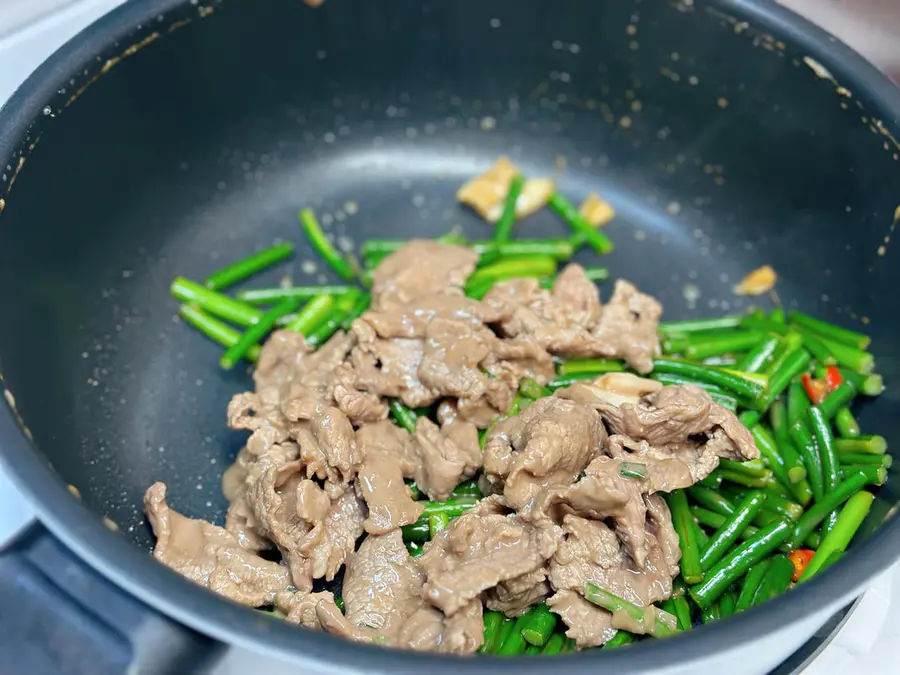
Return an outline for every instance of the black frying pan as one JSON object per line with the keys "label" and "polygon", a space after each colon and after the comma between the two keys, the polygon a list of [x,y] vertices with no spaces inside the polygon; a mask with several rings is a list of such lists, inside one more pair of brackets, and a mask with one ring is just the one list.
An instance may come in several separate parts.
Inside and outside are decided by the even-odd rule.
{"label": "black frying pan", "polygon": [[[896,254],[888,240],[900,194],[900,92],[850,50],[773,3],[730,0],[683,2],[523,0],[333,0],[315,12],[295,0],[230,0],[221,4],[162,0],[129,3],[79,36],[39,70],[0,113],[0,372],[16,409],[0,411],[0,448],[7,465],[36,504],[45,523],[75,556],[34,530],[3,558],[2,572],[34,585],[3,583],[2,631],[6,640],[49,635],[44,656],[62,672],[114,672],[136,653],[162,671],[212,644],[157,617],[131,596],[207,635],[322,667],[456,673],[457,660],[376,650],[292,628],[216,598],[157,565],[147,554],[153,542],[141,509],[141,493],[155,480],[167,481],[173,505],[184,513],[222,521],[225,506],[218,480],[244,439],[224,428],[225,403],[251,383],[246,372],[224,373],[217,368],[218,349],[178,321],[166,288],[176,274],[200,277],[279,238],[295,240],[303,249],[291,270],[298,284],[317,281],[299,263],[314,256],[303,247],[296,211],[311,205],[338,236],[436,236],[459,223],[469,235],[488,236],[488,226],[453,202],[457,186],[505,152],[530,175],[560,175],[561,190],[577,198],[596,188],[617,206],[618,216],[608,230],[618,246],[607,265],[664,301],[667,320],[744,310],[730,287],[748,271],[767,262],[781,274],[777,292],[784,303],[851,326],[864,323],[889,391],[862,412],[861,423],[897,444],[900,382]],[[900,524],[884,524],[822,578],[763,608],[668,642],[567,658],[565,669],[631,672],[679,660],[694,664],[730,643],[766,637],[853,591],[900,554]],[[521,224],[521,236],[550,236],[565,231],[551,213],[540,213]],[[899,502],[897,476],[881,492],[868,529],[873,532]],[[133,633],[148,624],[170,644],[148,650]],[[480,660],[477,666],[519,673],[545,664]]]}

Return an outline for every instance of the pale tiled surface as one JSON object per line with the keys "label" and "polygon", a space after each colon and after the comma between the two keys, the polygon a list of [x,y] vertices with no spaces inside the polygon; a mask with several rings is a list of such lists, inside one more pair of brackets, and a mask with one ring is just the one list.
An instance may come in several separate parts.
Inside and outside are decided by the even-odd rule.
{"label": "pale tiled surface", "polygon": [[[0,102],[5,101],[22,79],[56,48],[96,18],[119,4],[123,0],[0,0]],[[837,639],[807,671],[807,675],[829,675],[836,673],[898,672],[895,655],[900,647],[900,623],[892,618],[900,611],[900,564],[876,581]],[[780,0],[783,4],[813,20],[861,53],[896,80],[900,78],[900,0]],[[15,531],[31,514],[30,508],[13,499],[11,487],[5,484],[0,466],[0,545],[5,535]],[[217,674],[246,673],[248,663],[254,670],[261,666],[258,656],[233,651]],[[272,663],[266,670],[271,675],[285,675],[293,671]]]}

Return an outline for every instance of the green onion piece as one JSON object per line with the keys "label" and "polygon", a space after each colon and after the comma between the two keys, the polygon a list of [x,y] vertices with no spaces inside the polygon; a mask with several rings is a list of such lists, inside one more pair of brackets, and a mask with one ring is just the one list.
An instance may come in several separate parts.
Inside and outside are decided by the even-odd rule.
{"label": "green onion piece", "polygon": [[537,381],[532,378],[523,378],[519,385],[519,392],[525,396],[536,400],[549,395],[550,391],[538,383]]}
{"label": "green onion piece", "polygon": [[719,608],[717,602],[701,610],[701,622],[705,624],[714,622],[720,619]]}
{"label": "green onion piece", "polygon": [[705,382],[720,386],[742,397],[751,399],[763,394],[765,387],[760,385],[755,379],[751,379],[727,370],[710,366],[704,366],[676,360],[663,358],[654,360],[654,372],[669,373],[686,377],[699,382]]}
{"label": "green onion piece", "polygon": [[693,501],[717,514],[725,516],[730,516],[735,512],[736,508],[727,498],[715,491],[695,484],[685,490]]}
{"label": "green onion piece", "polygon": [[758,404],[766,408],[787,388],[793,379],[807,368],[811,360],[809,353],[801,347],[787,353],[781,366],[774,372],[770,374],[766,392],[756,399]]}
{"label": "green onion piece", "polygon": [[219,291],[229,287],[289,257],[294,252],[294,246],[289,243],[281,243],[250,256],[212,274],[205,281],[205,286],[214,291]]}
{"label": "green onion piece", "polygon": [[646,612],[654,612],[653,623],[646,627],[648,634],[658,637],[664,637],[678,632],[676,617],[655,607],[644,608],[619,597],[592,583],[587,583],[584,588],[583,593],[586,600],[605,609],[614,614],[621,612],[628,614],[632,619],[640,625],[645,625]]}
{"label": "green onion piece", "polygon": [[279,317],[290,313],[296,309],[300,301],[293,299],[288,299],[280,303],[275,307],[264,314],[260,321],[249,327],[235,344],[227,349],[220,359],[220,366],[226,370],[232,369],[247,353],[253,347],[263,340],[274,327],[276,321]]}
{"label": "green onion piece", "polygon": [[541,653],[545,655],[551,655],[560,653],[565,643],[566,639],[562,633],[554,633],[550,638],[544,647]]}
{"label": "green onion piece", "polygon": [[416,413],[404,405],[397,399],[389,399],[389,407],[391,414],[399,425],[407,430],[410,434],[414,434],[416,429]]}
{"label": "green onion piece", "polygon": [[524,177],[521,175],[517,175],[512,178],[504,204],[502,214],[495,227],[494,240],[499,243],[503,243],[510,240],[512,231],[516,216],[516,205],[524,184]]}
{"label": "green onion piece", "polygon": [[876,373],[871,373],[865,374],[846,369],[841,369],[841,373],[844,379],[854,385],[859,392],[867,396],[879,396],[884,390],[884,384],[882,376]]}
{"label": "green onion piece", "polygon": [[720,618],[724,619],[734,614],[737,600],[736,592],[730,591],[724,594],[719,600],[718,605],[720,613]]}
{"label": "green onion piece", "polygon": [[827,420],[831,420],[841,408],[849,404],[855,397],[857,392],[855,387],[851,384],[847,382],[843,382],[825,397],[825,399],[818,405]]}
{"label": "green onion piece", "polygon": [[835,448],[838,455],[851,453],[884,454],[887,449],[887,444],[886,440],[883,436],[875,435],[868,435],[850,439],[835,439]]}
{"label": "green onion piece", "polygon": [[493,654],[497,654],[499,650],[514,632],[517,621],[506,619],[501,625],[491,652]]}
{"label": "green onion piece", "polygon": [[688,320],[675,322],[664,322],[660,323],[658,329],[661,334],[670,336],[676,335],[733,328],[737,327],[741,325],[742,317],[738,315],[727,316],[705,319]]}
{"label": "green onion piece", "polygon": [[799,579],[800,583],[806,581],[822,569],[832,554],[836,552],[843,553],[854,537],[869,511],[875,497],[867,491],[861,491],[851,496],[840,512],[835,526],[823,539],[817,551]]}
{"label": "green onion piece", "polygon": [[[825,492],[832,492],[840,482],[842,477],[841,471],[834,446],[834,440],[830,425],[824,413],[819,406],[811,406],[809,413],[809,422],[815,437],[823,473]],[[837,518],[836,514],[827,517],[822,531],[827,535],[834,525]]]}
{"label": "green onion piece", "polygon": [[837,455],[842,468],[854,465],[865,465],[882,466],[886,469],[891,468],[893,461],[892,456],[887,454],[882,455],[861,453],[845,453]]}
{"label": "green onion piece", "polygon": [[811,331],[826,339],[849,345],[864,351],[871,343],[871,338],[864,334],[834,325],[828,322],[820,320],[800,312],[791,312],[789,317],[791,322]]}
{"label": "green onion piece", "polygon": [[505,656],[514,656],[524,653],[526,645],[522,632],[534,614],[535,608],[531,608],[517,618],[513,629],[504,642],[498,647],[494,653]]}
{"label": "green onion piece", "polygon": [[[805,343],[810,344],[816,340],[814,339],[810,343],[810,338],[816,338],[826,348],[828,353],[838,365],[866,374],[871,373],[874,367],[874,357],[869,353],[853,346],[812,335],[809,331],[803,328],[797,328],[804,337]],[[817,353],[816,357],[828,364],[828,360],[822,359]]]}
{"label": "green onion piece", "polygon": [[491,653],[494,647],[500,628],[504,621],[504,617],[502,613],[489,610],[484,612],[483,618],[484,632],[484,642],[478,650],[481,653]]}
{"label": "green onion piece", "polygon": [[560,364],[558,368],[558,374],[561,376],[566,376],[586,373],[599,376],[601,374],[609,372],[622,372],[626,369],[623,362],[616,360],[608,359],[586,358],[584,359],[574,359],[566,361]]}
{"label": "green onion piece", "polygon": [[496,241],[480,241],[472,242],[471,248],[481,256],[490,253],[497,253],[500,257],[509,258],[513,257],[550,256],[560,260],[567,260],[574,255],[574,247],[569,239],[547,239],[545,240],[521,240],[500,242]]}
{"label": "green onion piece", "polygon": [[466,285],[467,294],[489,282],[494,283],[514,278],[529,277],[538,277],[555,273],[557,265],[555,258],[548,256],[532,256],[530,257],[503,259],[478,269],[468,279]]}
{"label": "green onion piece", "polygon": [[331,312],[321,324],[307,336],[307,343],[311,346],[318,346],[324,344],[342,325],[360,300],[361,292],[354,289],[354,293],[349,293],[339,297],[335,301]]}
{"label": "green onion piece", "polygon": [[[241,334],[230,326],[207,314],[200,309],[192,305],[181,305],[179,309],[179,315],[185,320],[215,342],[227,348],[236,345],[241,338]],[[254,362],[259,358],[260,348],[257,344],[248,349],[244,356],[249,360]]]}
{"label": "green onion piece", "polygon": [[557,378],[548,382],[546,386],[548,390],[553,391],[570,386],[580,381],[596,379],[605,374],[604,372],[585,372],[573,374]]}
{"label": "green onion piece", "polygon": [[699,544],[697,540],[694,520],[688,504],[687,497],[683,490],[675,490],[666,495],[665,498],[671,512],[673,525],[678,534],[682,553],[680,564],[682,577],[689,584],[698,583],[703,580],[704,574],[701,562]]}
{"label": "green onion piece", "polygon": [[764,425],[758,424],[751,429],[755,444],[760,451],[762,457],[766,464],[771,470],[779,482],[793,492],[794,483],[789,475],[787,463],[770,431]]}
{"label": "green onion piece", "polygon": [[813,494],[814,500],[820,501],[824,493],[824,477],[820,454],[806,419],[801,419],[789,429],[789,433],[801,455],[807,470],[807,475]]}
{"label": "green onion piece", "polygon": [[703,609],[712,605],[723,592],[755,564],[781,545],[791,534],[793,524],[788,519],[779,519],[760,529],[754,536],[747,539],[711,568],[701,584],[691,587],[690,593],[695,602]]}
{"label": "green onion piece", "polygon": [[302,226],[313,247],[325,261],[329,265],[344,279],[353,280],[355,275],[351,266],[348,262],[334,247],[330,242],[321,227],[312,209],[306,208],[300,211],[299,216]]}
{"label": "green onion piece", "polygon": [[735,331],[733,332],[707,336],[702,334],[691,336],[683,353],[687,358],[699,360],[714,356],[745,351],[756,345],[764,337],[761,333],[754,331]]}
{"label": "green onion piece", "polygon": [[763,476],[757,476],[745,473],[721,469],[716,471],[722,476],[724,481],[733,483],[751,488],[768,488],[774,479],[774,475],[769,469]]}
{"label": "green onion piece", "polygon": [[776,554],[771,559],[766,572],[751,602],[751,606],[756,606],[786,592],[790,586],[795,570],[793,563],[785,555]]}
{"label": "green onion piece", "polygon": [[435,513],[428,516],[429,530],[429,534],[432,539],[438,534],[446,529],[449,523],[449,517],[446,512],[441,512],[439,513]]}
{"label": "green onion piece", "polygon": [[308,336],[326,320],[334,307],[334,298],[329,295],[322,295],[314,298],[307,303],[297,314],[295,318],[286,328],[289,330]]}
{"label": "green onion piece", "polygon": [[635,462],[622,462],[619,473],[624,477],[640,479],[646,478],[646,464]]}
{"label": "green onion piece", "polygon": [[326,286],[302,286],[258,288],[239,291],[236,296],[238,300],[253,305],[262,305],[276,303],[289,298],[297,298],[307,300],[322,295],[328,295],[339,296],[357,289],[351,286],[341,285],[328,285]]}
{"label": "green onion piece", "polygon": [[522,631],[523,637],[529,644],[540,647],[547,643],[555,628],[557,623],[557,616],[551,612],[548,606],[544,604],[540,604],[534,608],[534,612],[525,626]]}
{"label": "green onion piece", "polygon": [[636,638],[632,633],[620,629],[612,638],[602,645],[602,649],[611,649],[627,645],[633,643]]}
{"label": "green onion piece", "polygon": [[847,407],[840,408],[834,417],[834,422],[840,436],[844,438],[854,438],[859,436],[861,431],[859,425],[850,409]]}
{"label": "green onion piece", "polygon": [[788,545],[792,549],[798,548],[805,538],[833,511],[838,508],[854,494],[861,490],[868,482],[867,476],[861,473],[853,473],[845,478],[834,490],[826,494],[808,509],[796,524]]}
{"label": "green onion piece", "polygon": [[353,321],[360,317],[370,306],[371,296],[367,293],[361,293],[350,311],[345,316],[341,324],[341,328],[347,332],[351,329]]}
{"label": "green onion piece", "polygon": [[881,486],[887,481],[887,472],[885,466],[861,465],[841,465],[842,476],[845,478],[855,474],[864,476],[868,485]]}
{"label": "green onion piece", "polygon": [[735,366],[737,370],[752,373],[760,372],[781,345],[781,339],[777,335],[767,337],[758,341],[752,349],[743,357],[737,362]]}
{"label": "green onion piece", "polygon": [[194,304],[208,313],[235,324],[245,327],[255,324],[262,318],[264,312],[217,292],[211,290],[197,283],[178,276],[173,282],[170,289],[171,294],[177,299],[185,303]]}
{"label": "green onion piece", "polygon": [[613,242],[599,229],[592,226],[585,220],[576,207],[558,192],[554,192],[549,198],[547,203],[572,229],[576,240],[585,241],[598,253],[602,255],[611,253],[614,248]]}
{"label": "green onion piece", "polygon": [[[720,529],[727,521],[728,517],[699,506],[692,506],[691,509],[697,521],[704,526],[714,529]],[[757,528],[749,524],[739,536],[742,540],[752,536],[757,532]]]}
{"label": "green onion piece", "polygon": [[788,401],[787,418],[788,428],[794,426],[799,420],[806,419],[808,409],[811,405],[810,399],[799,379],[792,382],[789,387],[788,394]]}
{"label": "green onion piece", "polygon": [[752,567],[746,575],[742,584],[738,598],[736,602],[735,611],[745,611],[751,607],[755,596],[761,584],[767,573],[772,559],[764,559]]}
{"label": "green onion piece", "polygon": [[475,479],[458,484],[451,494],[454,496],[473,496],[479,497],[483,496],[476,480]]}
{"label": "green onion piece", "polygon": [[723,524],[711,538],[709,543],[702,553],[700,560],[703,571],[707,571],[723,557],[753,520],[762,507],[766,500],[766,495],[758,490],[748,494],[738,506],[733,514],[727,517]]}

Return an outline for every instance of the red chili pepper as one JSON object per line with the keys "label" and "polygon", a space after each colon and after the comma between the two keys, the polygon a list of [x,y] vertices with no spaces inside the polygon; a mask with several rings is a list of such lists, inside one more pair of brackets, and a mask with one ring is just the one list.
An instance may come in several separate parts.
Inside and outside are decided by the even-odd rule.
{"label": "red chili pepper", "polygon": [[820,404],[824,399],[827,393],[825,382],[818,380],[812,378],[808,373],[804,373],[801,377],[801,381],[809,398],[814,405]]}
{"label": "red chili pepper", "polygon": [[816,552],[806,549],[798,549],[791,552],[788,557],[794,565],[794,574],[792,578],[794,582],[797,582],[814,556]]}
{"label": "red chili pepper", "polygon": [[825,382],[829,392],[834,391],[838,386],[844,382],[844,379],[838,367],[836,366],[828,366],[826,370]]}

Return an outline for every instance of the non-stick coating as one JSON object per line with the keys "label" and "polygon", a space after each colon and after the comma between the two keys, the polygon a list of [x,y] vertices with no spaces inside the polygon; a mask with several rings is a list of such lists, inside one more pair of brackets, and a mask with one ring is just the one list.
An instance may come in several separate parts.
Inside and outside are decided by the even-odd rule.
{"label": "non-stick coating", "polygon": [[[897,146],[869,90],[853,90],[852,73],[832,64],[828,72],[782,34],[742,23],[716,4],[492,0],[487,2],[334,0],[315,12],[292,0],[233,0],[202,11],[190,3],[137,30],[133,45],[155,31],[161,36],[122,59],[64,108],[112,54],[128,54],[125,41],[66,85],[31,132],[40,138],[8,194],[0,223],[0,369],[36,445],[87,504],[116,523],[126,537],[145,549],[153,542],[140,505],[143,491],[155,479],[169,483],[171,503],[186,514],[222,521],[225,506],[218,480],[244,439],[224,426],[228,398],[251,385],[246,371],[225,374],[216,366],[219,349],[177,320],[167,286],[176,274],[197,278],[281,238],[299,244],[294,263],[252,283],[277,283],[286,272],[300,285],[333,279],[304,243],[295,212],[311,205],[341,245],[373,237],[435,236],[457,225],[474,237],[490,237],[490,228],[453,200],[460,183],[506,153],[530,175],[558,176],[561,190],[576,200],[596,189],[615,205],[618,215],[607,231],[618,247],[602,264],[663,300],[666,320],[742,311],[750,304],[732,293],[733,284],[758,265],[770,264],[778,271],[781,302],[868,331],[890,390],[860,415],[865,428],[898,442],[897,268],[889,239],[900,198]],[[558,236],[566,229],[546,211],[518,226],[520,236]],[[893,485],[883,489],[877,520],[898,500]],[[18,168],[13,157],[0,185],[2,195]],[[182,17],[192,23],[171,30]]]}

